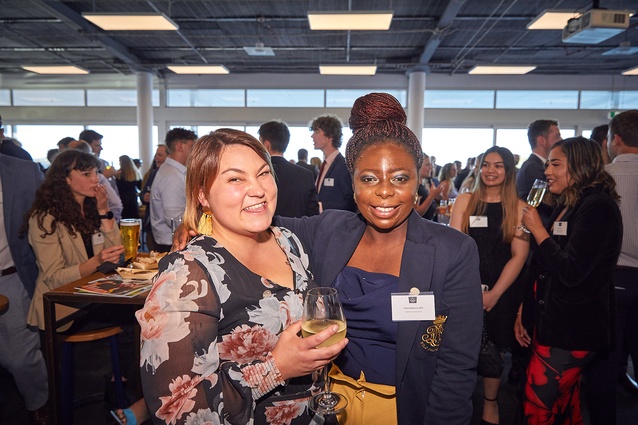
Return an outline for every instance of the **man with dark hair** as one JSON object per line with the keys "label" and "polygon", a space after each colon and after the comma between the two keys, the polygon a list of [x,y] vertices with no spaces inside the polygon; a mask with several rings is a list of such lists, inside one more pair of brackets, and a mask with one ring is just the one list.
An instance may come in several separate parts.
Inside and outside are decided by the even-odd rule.
{"label": "man with dark hair", "polygon": [[170,251],[172,239],[172,233],[181,222],[186,203],[185,192],[186,164],[192,147],[197,139],[197,135],[193,131],[182,128],[175,128],[167,132],[165,142],[170,153],[167,159],[157,172],[151,188],[151,224],[156,250],[162,252]]}
{"label": "man with dark hair", "polygon": [[61,139],[57,144],[59,151],[61,152],[67,149],[69,143],[74,141],[76,140],[72,137],[65,137]]}
{"label": "man with dark hair", "polygon": [[312,172],[315,181],[318,176],[319,168],[314,165],[308,163],[308,151],[303,148],[298,150],[298,160],[296,165],[300,166]]}
{"label": "man with dark hair", "polygon": [[290,135],[288,127],[282,121],[271,121],[261,125],[258,131],[260,140],[270,154],[278,189],[275,215],[287,217],[295,217],[310,216],[319,214],[319,209],[313,175],[310,171],[288,162],[283,155],[289,143]]}
{"label": "man with dark hair", "polygon": [[595,127],[591,134],[590,139],[594,141],[601,147],[601,151],[603,156],[603,160],[605,164],[609,164],[611,161],[608,150],[607,145],[607,139],[609,128],[610,127],[606,124]]}
{"label": "man with dark hair", "polygon": [[4,137],[4,130],[2,127],[2,118],[0,115],[0,153],[9,156],[29,161],[33,161],[33,160],[30,154],[20,146],[20,145],[15,139]]}
{"label": "man with dark hair", "polygon": [[100,158],[101,151],[103,150],[102,143],[103,135],[100,134],[93,130],[84,130],[79,134],[79,139],[87,142],[90,146],[99,163],[98,172],[104,175],[108,179],[109,183],[118,194],[119,194],[115,180],[115,178],[117,171],[114,167],[110,166],[106,161]]}
{"label": "man with dark hair", "polygon": [[559,125],[557,121],[553,120],[538,120],[531,123],[528,128],[528,139],[532,152],[530,156],[522,165],[517,175],[516,184],[518,196],[525,201],[533,184],[536,179],[545,179],[544,175],[545,165],[549,151],[553,145],[562,139],[560,133]]}
{"label": "man with dark hair", "polygon": [[356,211],[356,205],[353,198],[352,180],[343,156],[338,150],[342,143],[342,122],[336,115],[323,115],[316,118],[310,123],[309,127],[312,132],[312,139],[314,143],[314,148],[323,152],[324,158],[316,183],[320,208],[320,212],[327,209],[338,209]]}
{"label": "man with dark hair", "polygon": [[[610,122],[607,144],[607,150],[612,162],[604,168],[616,180],[616,190],[621,197],[620,208],[623,224],[623,236],[620,254],[614,275],[616,311],[615,320],[615,349],[608,356],[599,355],[590,367],[587,376],[587,395],[592,425],[616,423],[616,388],[618,381],[634,394],[638,394],[638,387],[635,382],[638,364],[638,290],[638,215],[638,131],[638,110],[629,110],[615,116]],[[626,354],[630,355],[634,366],[634,379],[627,374],[626,365]]]}

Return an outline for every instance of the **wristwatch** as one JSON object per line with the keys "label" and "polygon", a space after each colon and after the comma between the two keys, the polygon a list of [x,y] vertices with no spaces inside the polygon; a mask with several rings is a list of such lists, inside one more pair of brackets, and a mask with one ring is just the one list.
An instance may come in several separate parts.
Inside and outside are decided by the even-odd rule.
{"label": "wristwatch", "polygon": [[105,214],[101,214],[97,216],[101,219],[113,219],[114,217],[114,215],[112,211],[109,211]]}

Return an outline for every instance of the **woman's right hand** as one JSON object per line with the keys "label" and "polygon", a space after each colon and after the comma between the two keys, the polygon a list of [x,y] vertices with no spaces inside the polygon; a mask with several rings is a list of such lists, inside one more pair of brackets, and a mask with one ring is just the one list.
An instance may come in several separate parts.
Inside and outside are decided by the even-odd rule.
{"label": "woman's right hand", "polygon": [[338,332],[338,327],[335,325],[307,338],[302,338],[298,336],[301,330],[301,321],[297,321],[282,332],[276,345],[272,352],[273,358],[284,380],[295,377],[307,375],[318,370],[335,359],[347,344],[348,340],[345,338],[339,342],[330,346],[321,348],[316,347]]}
{"label": "woman's right hand", "polygon": [[118,263],[121,255],[124,253],[124,249],[123,245],[119,245],[106,248],[101,251],[95,256],[97,259],[100,265],[106,262]]}

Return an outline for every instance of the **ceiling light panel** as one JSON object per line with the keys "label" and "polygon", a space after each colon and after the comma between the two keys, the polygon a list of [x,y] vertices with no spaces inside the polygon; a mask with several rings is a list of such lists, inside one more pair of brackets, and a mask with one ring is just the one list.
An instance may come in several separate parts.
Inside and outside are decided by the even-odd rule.
{"label": "ceiling light panel", "polygon": [[477,75],[482,74],[486,75],[503,74],[526,74],[532,71],[537,68],[534,66],[508,66],[505,65],[501,66],[476,66],[469,71],[469,74],[473,74]]}
{"label": "ceiling light panel", "polygon": [[350,12],[338,11],[317,12],[313,11],[308,13],[309,26],[311,30],[389,30],[392,19],[393,11],[354,11]]}
{"label": "ceiling light panel", "polygon": [[178,30],[179,26],[163,14],[151,13],[82,13],[83,17],[104,30],[111,31],[151,31]]}
{"label": "ceiling light panel", "polygon": [[229,74],[229,70],[225,66],[221,65],[172,65],[166,67],[175,73],[180,74]]}
{"label": "ceiling light panel", "polygon": [[375,75],[377,69],[377,65],[320,65],[320,74],[325,75]]}
{"label": "ceiling light panel", "polygon": [[627,70],[621,73],[624,75],[638,75],[638,66]]}
{"label": "ceiling light panel", "polygon": [[29,66],[25,65],[20,67],[25,70],[39,74],[56,74],[65,75],[69,74],[74,75],[81,75],[90,74],[87,70],[76,66],[70,65],[63,65],[41,66]]}
{"label": "ceiling light panel", "polygon": [[569,19],[577,17],[581,15],[572,11],[560,10],[545,10],[535,18],[531,22],[527,24],[527,29],[532,30],[561,30],[566,26]]}

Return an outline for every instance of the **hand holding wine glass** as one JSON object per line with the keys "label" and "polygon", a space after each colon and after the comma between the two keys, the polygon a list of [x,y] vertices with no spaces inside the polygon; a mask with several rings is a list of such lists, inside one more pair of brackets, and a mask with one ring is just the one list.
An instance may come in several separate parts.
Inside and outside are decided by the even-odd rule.
{"label": "hand holding wine glass", "polygon": [[[343,310],[336,289],[327,287],[311,288],[306,295],[302,325],[302,334],[305,339],[323,330],[336,325],[339,330],[316,348],[327,347],[337,343],[344,339],[346,334],[346,324]],[[347,406],[347,400],[342,395],[331,392],[329,388],[328,365],[324,365],[323,369],[324,381],[324,391],[316,395],[309,400],[309,409],[321,414],[337,414]]]}
{"label": "hand holding wine glass", "polygon": [[[527,200],[528,205],[533,208],[537,208],[541,203],[547,189],[547,182],[539,179],[536,179],[533,184],[531,189],[528,195]],[[521,226],[517,226],[517,229],[527,233],[531,232],[526,228],[524,224],[519,225]]]}

